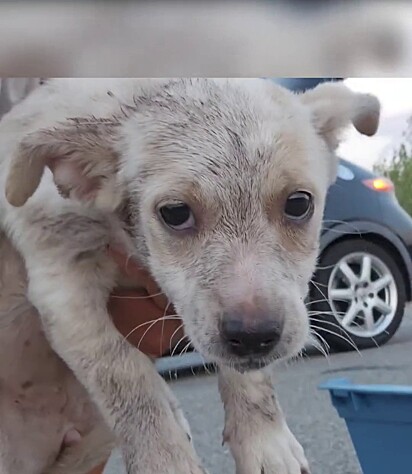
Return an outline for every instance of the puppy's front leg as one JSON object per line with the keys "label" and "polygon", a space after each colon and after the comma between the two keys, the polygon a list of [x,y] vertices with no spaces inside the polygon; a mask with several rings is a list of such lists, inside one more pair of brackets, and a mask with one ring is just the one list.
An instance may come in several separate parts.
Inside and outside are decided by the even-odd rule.
{"label": "puppy's front leg", "polygon": [[[164,383],[152,363],[145,355],[134,348],[116,331],[106,310],[107,294],[112,283],[107,259],[89,257],[64,264],[52,255],[43,255],[41,259],[28,256],[26,261],[29,279],[29,297],[40,312],[44,328],[53,347],[84,385],[99,407],[108,425],[117,436],[123,449],[127,472],[131,474],[198,474],[203,473],[196,455],[186,435],[177,422],[168,399],[164,394]],[[59,267],[52,262],[59,261]]]}
{"label": "puppy's front leg", "polygon": [[219,374],[219,389],[225,409],[225,418],[224,441],[228,443],[236,463],[236,474],[309,474],[309,467],[302,448],[287,426],[284,416],[275,396],[270,375],[261,370],[242,374],[231,369],[221,367]]}

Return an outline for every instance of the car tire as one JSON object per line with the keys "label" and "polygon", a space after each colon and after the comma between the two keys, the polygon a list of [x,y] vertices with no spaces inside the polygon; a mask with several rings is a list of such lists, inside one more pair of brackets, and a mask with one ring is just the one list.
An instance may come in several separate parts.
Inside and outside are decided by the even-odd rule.
{"label": "car tire", "polygon": [[[388,342],[396,332],[402,322],[406,301],[406,288],[404,278],[397,262],[393,255],[383,246],[373,242],[361,239],[349,239],[329,246],[321,255],[317,271],[313,279],[310,297],[310,315],[312,331],[318,333],[320,341],[325,340],[332,350],[343,351],[381,346]],[[354,275],[361,276],[363,267],[367,270],[369,261],[371,280],[368,288],[366,283],[351,284]],[[379,287],[387,281],[391,281],[385,289],[378,291]],[[359,308],[359,313],[348,326],[348,322]],[[385,302],[384,312],[380,313],[382,304],[381,300]],[[345,263],[349,265],[351,272],[347,270]],[[375,292],[368,293],[374,287]],[[339,299],[333,299],[337,294]],[[337,284],[343,285],[341,289]],[[344,320],[346,315],[349,319]]]}

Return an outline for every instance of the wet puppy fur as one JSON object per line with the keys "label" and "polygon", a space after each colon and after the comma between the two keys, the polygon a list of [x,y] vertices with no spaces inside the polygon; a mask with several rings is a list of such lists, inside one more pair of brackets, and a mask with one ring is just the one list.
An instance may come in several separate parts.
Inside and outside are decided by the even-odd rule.
{"label": "wet puppy fur", "polygon": [[[32,249],[47,250],[57,258],[75,261],[112,243],[121,244],[148,268],[183,319],[187,333],[197,350],[209,359],[242,372],[263,367],[275,361],[298,354],[307,338],[309,325],[304,301],[316,262],[324,202],[328,187],[335,179],[337,166],[336,149],[343,131],[352,124],[361,134],[374,135],[379,119],[379,102],[372,96],[354,93],[341,84],[325,84],[298,96],[265,80],[171,79],[167,80],[66,80],[50,80],[11,111],[0,125],[1,177],[0,226],[25,259],[28,246],[20,233],[24,229],[32,230]],[[265,351],[252,351],[240,355],[223,333],[226,321],[236,321],[243,331],[253,333],[259,325],[275,328],[277,342]],[[190,210],[184,225],[172,226],[166,224],[162,210],[184,204]],[[309,202],[308,211],[298,217],[290,215],[288,204],[303,194]],[[116,285],[115,271],[107,269],[107,289]]]}

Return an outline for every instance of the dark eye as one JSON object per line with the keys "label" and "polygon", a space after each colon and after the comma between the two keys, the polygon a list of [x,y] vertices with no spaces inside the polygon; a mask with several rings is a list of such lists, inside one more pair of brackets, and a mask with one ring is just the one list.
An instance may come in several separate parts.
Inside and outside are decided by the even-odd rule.
{"label": "dark eye", "polygon": [[307,192],[303,191],[297,191],[289,196],[287,200],[285,205],[284,212],[287,217],[292,220],[302,220],[308,217],[311,213],[313,209],[312,198],[311,194]]}
{"label": "dark eye", "polygon": [[185,230],[193,228],[195,226],[195,222],[193,214],[189,206],[183,203],[179,203],[175,204],[170,204],[160,207],[159,212],[162,219],[166,225],[175,230]]}

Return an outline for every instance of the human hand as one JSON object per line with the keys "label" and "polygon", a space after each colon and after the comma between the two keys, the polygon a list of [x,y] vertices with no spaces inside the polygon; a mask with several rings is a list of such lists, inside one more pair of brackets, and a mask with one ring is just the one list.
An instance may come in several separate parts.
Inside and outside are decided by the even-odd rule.
{"label": "human hand", "polygon": [[159,357],[172,350],[184,336],[183,326],[180,318],[175,315],[174,309],[151,276],[149,272],[142,268],[137,261],[126,256],[121,249],[109,248],[107,253],[117,264],[123,276],[134,286],[130,289],[118,288],[111,294],[108,304],[108,308],[116,327],[129,342],[151,357]]}

